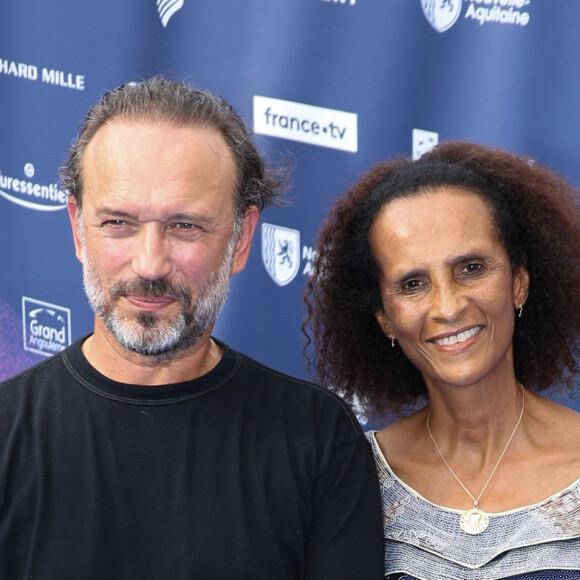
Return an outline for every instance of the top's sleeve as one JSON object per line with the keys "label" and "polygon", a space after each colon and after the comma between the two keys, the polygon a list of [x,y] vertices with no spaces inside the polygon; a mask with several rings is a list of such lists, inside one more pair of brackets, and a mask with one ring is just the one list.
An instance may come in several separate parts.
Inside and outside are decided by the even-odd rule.
{"label": "top's sleeve", "polygon": [[334,449],[326,469],[317,479],[313,495],[313,505],[314,509],[311,528],[306,543],[305,580],[378,580],[384,578],[384,546],[382,516],[378,479],[374,461],[369,443],[361,432],[359,437]]}

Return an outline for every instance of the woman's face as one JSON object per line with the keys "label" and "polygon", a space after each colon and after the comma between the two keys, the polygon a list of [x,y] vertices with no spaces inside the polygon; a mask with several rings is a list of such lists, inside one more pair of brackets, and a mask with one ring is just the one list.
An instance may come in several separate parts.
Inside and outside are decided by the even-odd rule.
{"label": "woman's face", "polygon": [[410,199],[395,200],[380,211],[371,229],[371,249],[380,268],[379,280],[383,309],[374,313],[386,336],[394,336],[410,361],[419,369],[428,385],[464,385],[473,384],[487,377],[501,377],[503,372],[513,372],[512,342],[515,310],[527,299],[529,280],[528,272],[522,267],[513,272],[505,249],[497,236],[490,210],[482,198],[470,191],[458,188],[442,187]]}

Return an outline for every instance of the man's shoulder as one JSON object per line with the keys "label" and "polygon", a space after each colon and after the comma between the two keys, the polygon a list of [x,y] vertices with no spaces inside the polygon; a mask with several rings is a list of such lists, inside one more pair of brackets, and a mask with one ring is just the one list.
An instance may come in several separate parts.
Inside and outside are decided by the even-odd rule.
{"label": "man's shoulder", "polygon": [[242,368],[248,372],[263,380],[270,381],[277,386],[290,387],[313,393],[318,396],[332,400],[342,405],[347,406],[345,402],[335,394],[327,389],[309,380],[297,377],[278,370],[238,350],[232,348],[222,343],[223,346],[231,351],[238,359]]}
{"label": "man's shoulder", "polygon": [[239,366],[237,378],[249,386],[274,394],[284,400],[288,410],[298,407],[306,408],[326,416],[333,415],[338,419],[350,423],[357,435],[362,434],[360,425],[348,403],[337,394],[311,381],[293,376],[273,368],[259,361],[252,357],[221,343],[222,347],[228,349],[238,358]]}
{"label": "man's shoulder", "polygon": [[70,374],[67,369],[71,366],[70,361],[71,357],[79,358],[82,344],[85,341],[88,335],[77,339],[61,351],[39,362],[0,382],[0,388],[14,384],[36,383],[52,379],[55,375]]}
{"label": "man's shoulder", "polygon": [[0,392],[12,388],[16,385],[18,386],[40,382],[59,373],[62,366],[62,362],[63,352],[54,355],[34,365],[27,368],[12,376],[0,381]]}
{"label": "man's shoulder", "polygon": [[15,423],[30,421],[33,415],[44,412],[40,410],[55,407],[59,407],[62,401],[60,395],[63,391],[67,373],[60,353],[55,355],[0,382],[0,438],[6,435]]}

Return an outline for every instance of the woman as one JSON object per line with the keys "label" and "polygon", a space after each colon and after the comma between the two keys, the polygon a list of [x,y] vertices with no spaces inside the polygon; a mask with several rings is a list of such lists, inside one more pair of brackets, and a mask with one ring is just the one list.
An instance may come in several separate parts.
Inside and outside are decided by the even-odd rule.
{"label": "woman", "polygon": [[309,323],[316,352],[315,365],[321,379],[352,401],[355,397],[380,412],[406,412],[402,418],[370,436],[381,480],[385,528],[385,572],[387,579],[472,580],[516,577],[520,580],[580,578],[580,414],[536,394],[556,384],[571,387],[578,368],[577,359],[580,331],[580,217],[575,190],[557,175],[529,159],[474,144],[452,142],[441,144],[415,162],[401,159],[376,165],[336,203],[322,230],[314,275],[307,288]]}

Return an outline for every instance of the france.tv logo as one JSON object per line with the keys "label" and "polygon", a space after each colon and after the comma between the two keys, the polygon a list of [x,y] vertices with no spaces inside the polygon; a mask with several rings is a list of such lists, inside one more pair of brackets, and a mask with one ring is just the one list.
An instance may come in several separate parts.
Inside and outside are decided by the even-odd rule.
{"label": "france.tv logo", "polygon": [[63,350],[71,344],[71,334],[70,309],[27,297],[22,297],[24,346],[24,350],[47,356],[51,356]]}

